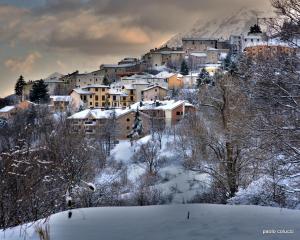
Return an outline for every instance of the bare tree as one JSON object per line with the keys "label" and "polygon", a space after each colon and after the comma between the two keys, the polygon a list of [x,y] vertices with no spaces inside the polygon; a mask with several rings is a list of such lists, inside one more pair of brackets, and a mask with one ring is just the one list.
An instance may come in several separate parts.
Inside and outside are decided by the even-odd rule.
{"label": "bare tree", "polygon": [[295,41],[295,38],[299,38],[300,32],[300,4],[298,0],[271,0],[271,3],[275,10],[278,16],[277,18],[274,18],[270,20],[268,24],[270,25],[273,32],[278,35],[284,40],[289,42],[293,45],[299,47],[299,42]]}

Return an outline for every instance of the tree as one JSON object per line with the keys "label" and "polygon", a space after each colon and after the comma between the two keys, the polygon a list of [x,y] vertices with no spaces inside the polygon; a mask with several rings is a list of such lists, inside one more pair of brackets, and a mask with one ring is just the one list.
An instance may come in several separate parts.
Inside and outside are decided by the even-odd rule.
{"label": "tree", "polygon": [[180,74],[181,73],[183,75],[188,75],[189,74],[189,70],[187,64],[185,60],[183,60],[181,64]]}
{"label": "tree", "polygon": [[30,92],[30,101],[38,103],[44,103],[48,101],[49,99],[48,91],[47,86],[42,79],[35,82],[34,83]]}
{"label": "tree", "polygon": [[199,89],[199,114],[192,115],[184,121],[186,124],[182,125],[179,135],[179,145],[182,149],[182,156],[185,160],[184,164],[188,169],[209,174],[212,179],[212,191],[219,196],[215,198],[215,202],[225,203],[227,199],[234,196],[240,186],[248,183],[250,178],[251,171],[248,170],[251,159],[256,159],[251,155],[255,153],[253,146],[253,152],[249,152],[252,140],[249,129],[247,125],[251,118],[248,113],[249,103],[247,95],[243,92],[241,83],[237,77],[228,73],[216,79],[215,86],[205,85],[201,85]]}
{"label": "tree", "polygon": [[199,87],[204,84],[210,84],[212,81],[211,77],[205,68],[203,68],[199,74],[197,80],[197,87]]}
{"label": "tree", "polygon": [[271,3],[275,10],[278,16],[277,18],[274,18],[270,20],[269,24],[271,27],[274,33],[278,35],[284,40],[298,47],[299,47],[299,41],[297,42],[294,41],[295,37],[299,37],[300,29],[300,4],[298,0],[271,0]]}
{"label": "tree", "polygon": [[26,83],[24,80],[24,77],[21,75],[18,79],[15,85],[15,94],[20,97],[24,96],[23,95],[24,85],[25,87]]}
{"label": "tree", "polygon": [[257,24],[252,25],[254,26],[250,26],[250,30],[248,34],[255,34],[262,33],[260,26]]}
{"label": "tree", "polygon": [[300,173],[300,143],[298,139],[300,129],[299,122],[300,103],[298,97],[300,90],[300,77],[296,67],[299,65],[299,57],[281,53],[279,54],[274,54],[271,59],[267,56],[261,56],[255,59],[243,58],[240,64],[240,78],[246,84],[251,96],[251,112],[254,118],[251,124],[252,132],[256,134],[260,140],[260,147],[268,157],[268,168],[273,168],[275,165],[277,169],[268,175],[277,175],[276,177],[270,176],[274,179],[278,178],[285,179],[285,183],[290,183],[283,185],[286,192],[295,192],[299,187],[292,177]]}
{"label": "tree", "polygon": [[152,139],[148,141],[148,142],[140,144],[136,153],[134,156],[135,161],[142,163],[145,163],[147,166],[147,172],[150,176],[154,176],[157,174],[159,166],[159,144],[156,140]]}
{"label": "tree", "polygon": [[135,137],[141,136],[141,135],[143,132],[143,125],[142,121],[140,117],[140,113],[138,108],[136,111],[134,123],[132,127],[132,130],[128,136],[128,139],[129,137],[131,142]]}
{"label": "tree", "polygon": [[109,86],[110,84],[110,82],[106,74],[103,79],[103,85],[105,85]]}

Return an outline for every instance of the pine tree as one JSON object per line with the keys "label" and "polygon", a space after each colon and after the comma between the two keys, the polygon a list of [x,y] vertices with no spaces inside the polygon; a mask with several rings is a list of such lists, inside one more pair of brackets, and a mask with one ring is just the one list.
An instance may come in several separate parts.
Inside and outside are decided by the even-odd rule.
{"label": "pine tree", "polygon": [[250,26],[250,29],[249,34],[253,34],[262,33],[260,26],[257,24],[252,25],[254,26]]}
{"label": "pine tree", "polygon": [[142,134],[143,130],[142,119],[141,121],[139,110],[137,109],[135,116],[134,124],[133,125],[132,130],[128,136],[129,139],[130,137],[131,141],[134,137],[139,136]]}
{"label": "pine tree", "polygon": [[15,94],[20,97],[22,97],[24,88],[25,84],[26,86],[26,81],[25,83],[23,76],[21,75],[18,79],[15,85]]}
{"label": "pine tree", "polygon": [[189,73],[189,69],[185,60],[183,60],[181,64],[181,68],[180,73],[183,75],[188,75]]}
{"label": "pine tree", "polygon": [[199,74],[197,80],[197,87],[199,87],[204,84],[210,84],[212,81],[211,77],[205,68],[203,68]]}
{"label": "pine tree", "polygon": [[30,101],[38,103],[44,103],[48,101],[49,99],[48,91],[47,86],[42,79],[35,82],[34,83],[30,92]]}
{"label": "pine tree", "polygon": [[105,75],[103,79],[103,85],[107,85],[106,86],[110,85],[110,83],[108,77]]}

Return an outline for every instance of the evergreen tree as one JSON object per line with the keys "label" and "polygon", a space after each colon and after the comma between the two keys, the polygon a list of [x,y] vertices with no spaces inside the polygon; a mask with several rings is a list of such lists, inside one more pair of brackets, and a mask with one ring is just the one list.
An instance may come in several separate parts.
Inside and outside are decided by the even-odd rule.
{"label": "evergreen tree", "polygon": [[134,137],[139,136],[142,134],[143,130],[142,119],[141,121],[139,110],[137,109],[135,116],[134,124],[133,125],[132,130],[128,136],[129,139],[130,137],[131,141]]}
{"label": "evergreen tree", "polygon": [[181,64],[181,68],[180,73],[183,75],[188,75],[189,74],[189,70],[187,64],[185,60],[183,60]]}
{"label": "evergreen tree", "polygon": [[30,92],[30,101],[38,103],[44,103],[48,101],[49,99],[48,91],[47,86],[42,79],[35,82],[34,83]]}
{"label": "evergreen tree", "polygon": [[229,53],[223,63],[223,69],[229,72],[231,75],[237,72],[237,66],[235,60],[232,59],[232,55],[230,54]]}
{"label": "evergreen tree", "polygon": [[254,26],[250,26],[250,29],[249,34],[253,34],[262,33],[260,26],[257,24],[252,25]]}
{"label": "evergreen tree", "polygon": [[23,93],[24,85],[25,87],[26,83],[24,80],[23,76],[21,75],[18,79],[15,85],[15,94],[20,97],[22,97]]}
{"label": "evergreen tree", "polygon": [[103,85],[105,85],[109,86],[110,84],[108,77],[105,75],[103,79]]}
{"label": "evergreen tree", "polygon": [[197,87],[199,87],[204,84],[210,84],[212,81],[211,77],[205,68],[203,68],[199,74],[197,80]]}

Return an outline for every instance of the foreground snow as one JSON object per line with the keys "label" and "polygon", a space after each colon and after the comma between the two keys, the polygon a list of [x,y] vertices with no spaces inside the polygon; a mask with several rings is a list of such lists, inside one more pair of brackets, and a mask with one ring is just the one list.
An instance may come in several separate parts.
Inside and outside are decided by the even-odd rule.
{"label": "foreground snow", "polygon": [[[81,209],[73,210],[73,215],[71,219],[67,218],[67,211],[53,215],[50,219],[50,235],[51,239],[55,239],[72,240],[81,239],[134,240],[178,239],[201,240],[219,239],[226,240],[248,240],[270,239],[274,240],[279,239],[300,240],[300,211],[266,207],[252,206],[236,206],[201,204],[185,204],[181,205],[173,205],[138,207],[113,207]],[[19,228],[6,230],[5,234],[0,231],[0,239],[4,239],[15,240],[24,239],[24,231],[21,237]],[[27,239],[38,239],[34,232],[34,228],[32,225],[27,231]],[[263,233],[264,230],[271,230],[276,233]],[[188,210],[190,213],[190,219],[187,219]]]}

